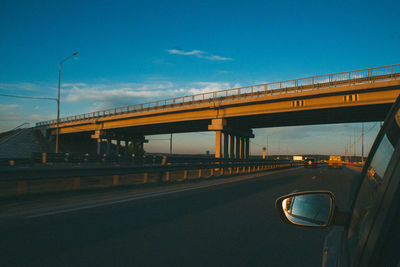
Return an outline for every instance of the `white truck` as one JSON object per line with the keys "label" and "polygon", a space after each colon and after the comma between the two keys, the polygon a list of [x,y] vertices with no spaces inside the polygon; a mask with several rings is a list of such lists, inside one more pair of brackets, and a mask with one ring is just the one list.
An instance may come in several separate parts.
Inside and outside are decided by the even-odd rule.
{"label": "white truck", "polygon": [[293,161],[303,161],[303,156],[293,156]]}

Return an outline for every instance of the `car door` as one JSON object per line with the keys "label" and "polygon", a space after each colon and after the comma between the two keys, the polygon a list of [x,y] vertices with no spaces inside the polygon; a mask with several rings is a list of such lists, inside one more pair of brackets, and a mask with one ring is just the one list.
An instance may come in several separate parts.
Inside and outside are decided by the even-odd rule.
{"label": "car door", "polygon": [[400,97],[389,114],[371,150],[371,152],[363,169],[362,178],[358,186],[358,193],[353,205],[349,225],[345,234],[345,240],[342,263],[347,262],[345,265],[354,266],[381,266],[379,262],[385,254],[384,248],[388,238],[388,230],[392,225],[393,219],[399,208],[399,200],[398,202],[400,176],[399,171],[399,161],[400,155],[399,148],[400,126]]}

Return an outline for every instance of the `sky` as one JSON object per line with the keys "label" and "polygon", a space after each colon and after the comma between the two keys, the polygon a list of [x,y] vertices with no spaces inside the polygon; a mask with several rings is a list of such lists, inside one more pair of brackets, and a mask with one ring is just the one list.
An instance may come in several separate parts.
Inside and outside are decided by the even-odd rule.
{"label": "sky", "polygon": [[[311,1],[161,1],[100,1],[44,1],[2,0],[0,15],[0,94],[35,97],[56,98],[57,94],[59,63],[75,52],[79,54],[62,63],[61,92],[61,117],[110,108],[199,93],[250,85],[400,63],[400,21],[398,17],[400,1],[353,1],[349,0]],[[292,154],[318,153],[323,154],[342,154],[356,131],[357,154],[361,154],[361,124],[329,125],[255,129],[255,136],[251,143],[251,154],[260,154],[268,142],[270,153],[282,153],[287,150]],[[22,99],[0,96],[0,132],[7,131],[27,121],[33,127],[36,122],[56,118],[57,105],[55,100]],[[197,153],[214,152],[215,135],[211,132],[181,134],[173,136],[173,149],[175,153]],[[169,136],[147,136],[150,141],[144,148],[149,152],[169,152]],[[366,123],[365,145],[368,150],[379,129],[379,123]]]}

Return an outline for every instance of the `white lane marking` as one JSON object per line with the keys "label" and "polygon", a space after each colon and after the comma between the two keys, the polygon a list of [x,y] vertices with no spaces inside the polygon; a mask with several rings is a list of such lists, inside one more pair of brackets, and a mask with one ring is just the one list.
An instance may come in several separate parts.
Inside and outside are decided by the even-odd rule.
{"label": "white lane marking", "polygon": [[[110,205],[128,202],[143,199],[161,196],[177,193],[199,189],[226,184],[232,183],[249,179],[256,178],[260,176],[268,176],[276,173],[283,170],[273,171],[275,172],[265,173],[261,173],[251,176],[246,176],[242,178],[228,181],[223,181],[216,183],[205,185],[195,186],[187,188],[170,190],[171,191],[145,193],[137,196],[122,199],[111,201],[102,202],[79,207],[69,208],[65,209],[46,212],[41,213],[27,216],[24,218],[36,218],[46,216],[59,214],[88,209]],[[287,170],[293,170],[292,168]]]}

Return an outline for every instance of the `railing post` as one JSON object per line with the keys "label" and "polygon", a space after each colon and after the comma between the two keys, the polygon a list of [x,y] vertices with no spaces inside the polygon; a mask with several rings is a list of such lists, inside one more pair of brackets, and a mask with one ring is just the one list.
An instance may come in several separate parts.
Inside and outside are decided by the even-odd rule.
{"label": "railing post", "polygon": [[391,66],[391,79],[393,79],[393,66]]}
{"label": "railing post", "polygon": [[47,154],[48,153],[44,152],[42,154],[41,160],[43,164],[47,162]]}

